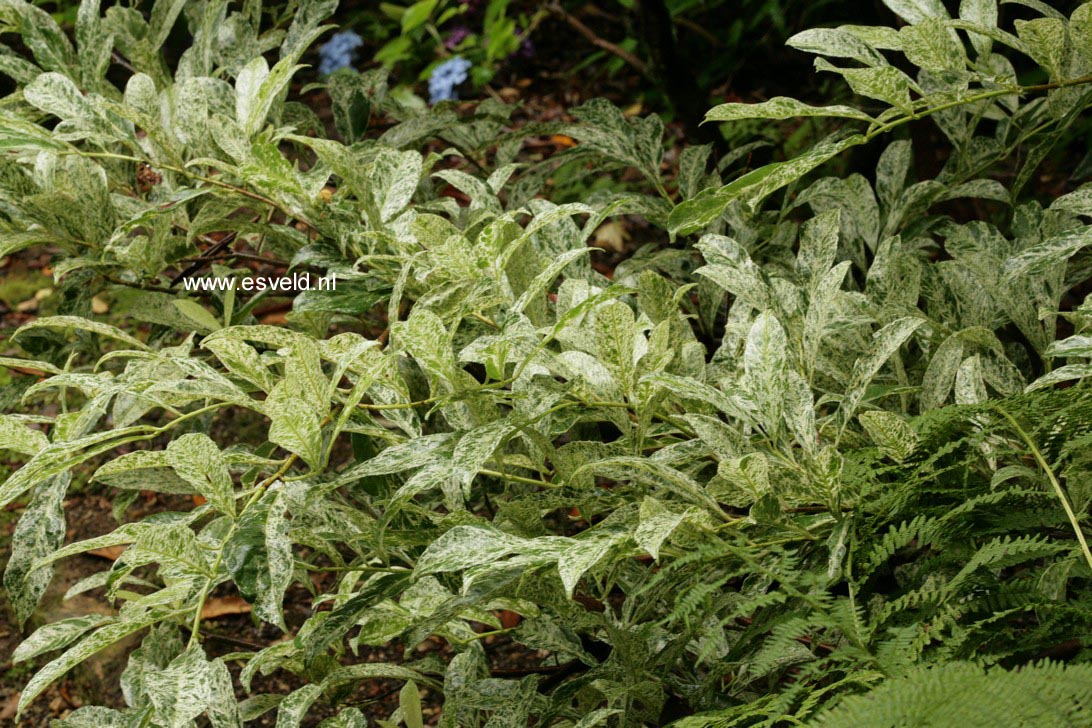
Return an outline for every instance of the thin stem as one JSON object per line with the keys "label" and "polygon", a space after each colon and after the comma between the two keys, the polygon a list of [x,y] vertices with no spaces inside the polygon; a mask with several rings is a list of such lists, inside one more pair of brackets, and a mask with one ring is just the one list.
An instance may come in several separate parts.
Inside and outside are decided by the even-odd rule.
{"label": "thin stem", "polygon": [[296,213],[286,209],[275,201],[256,192],[210,177],[195,173],[184,167],[163,163],[150,161],[134,156],[108,152],[90,152],[78,150],[59,152],[59,154],[72,154],[88,158],[107,159],[112,159],[137,163],[181,174],[198,181],[230,191],[270,206],[290,217],[299,217]]}
{"label": "thin stem", "polygon": [[1024,441],[1032,453],[1036,461],[1046,474],[1068,518],[1082,550],[1085,559],[1092,570],[1092,554],[1087,543],[1078,519],[1069,502],[1065,492],[1054,472],[1033,440],[1017,421],[1001,406],[997,404],[996,409],[1005,418]]}
{"label": "thin stem", "polygon": [[216,559],[212,567],[210,576],[207,577],[197,602],[192,621],[190,638],[187,646],[193,647],[199,643],[200,627],[204,605],[213,587],[223,559],[227,544],[236,533],[243,514],[259,500],[269,486],[285,475],[299,457],[293,452],[284,461],[275,473],[267,478],[258,485],[250,498],[240,511],[238,516],[232,523],[227,534],[221,542],[218,550]]}
{"label": "thin stem", "polygon": [[534,479],[493,470],[485,469],[479,469],[478,473],[484,475],[499,478],[513,482],[531,485],[542,486],[553,488],[561,487],[557,484],[546,481]]}
{"label": "thin stem", "polygon": [[1075,79],[1028,86],[1018,86],[992,90],[940,104],[936,106],[912,112],[866,132],[864,136],[866,141],[870,141],[876,137],[908,122],[953,108],[1007,95],[1023,95],[1092,83],[1092,75],[1087,75]]}

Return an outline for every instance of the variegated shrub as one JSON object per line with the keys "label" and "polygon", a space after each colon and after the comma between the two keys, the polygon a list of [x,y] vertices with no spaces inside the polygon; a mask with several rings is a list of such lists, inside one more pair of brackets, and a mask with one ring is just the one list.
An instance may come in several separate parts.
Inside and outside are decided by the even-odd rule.
{"label": "variegated shrub", "polygon": [[[806,31],[789,42],[845,81],[861,103],[814,106],[790,98],[714,107],[708,121],[818,117],[831,134],[797,157],[748,170],[749,145],[711,162],[709,147],[689,147],[667,166],[659,117],[630,119],[604,101],[574,109],[574,122],[513,126],[501,104],[423,109],[389,95],[381,73],[338,72],[327,80],[337,138],[289,90],[336,2],[304,0],[271,10],[256,2],[157,0],[148,8],[83,2],[72,42],[47,14],[23,0],[1,0],[0,23],[32,56],[5,49],[0,67],[19,87],[0,104],[0,255],[51,245],[65,308],[22,327],[10,340],[25,354],[0,363],[43,374],[23,385],[20,409],[0,417],[0,447],[25,463],[0,485],[0,505],[23,505],[3,583],[19,621],[31,618],[59,560],[105,546],[126,546],[112,565],[68,590],[100,595],[114,610],[39,626],[12,657],[36,665],[18,703],[22,711],[52,682],[108,645],[139,636],[121,681],[126,707],[80,707],[58,726],[237,726],[275,710],[277,727],[303,726],[423,725],[419,689],[441,706],[440,726],[843,725],[1084,725],[1092,722],[1092,554],[1089,549],[1092,311],[1083,301],[1090,269],[1092,187],[1045,199],[1034,173],[1092,105],[1092,3],[1062,11],[1033,0],[1001,6],[1022,19],[1000,24],[995,0],[962,0],[955,18],[939,0],[886,0],[900,27],[847,26]],[[338,290],[301,292],[285,325],[261,325],[254,311],[269,296],[228,288],[188,297],[170,284],[175,273],[243,277],[257,258],[336,278]],[[258,619],[286,634],[255,651],[223,653],[201,616],[215,595],[242,595]],[[72,481],[92,481],[115,499],[116,530],[67,544],[63,503]],[[639,215],[660,231],[606,277],[591,265],[591,233],[618,215]],[[589,167],[605,178],[618,168],[637,170],[644,182],[564,202],[546,182]],[[952,145],[936,178],[915,179],[910,124],[935,124]],[[850,147],[885,144],[874,173],[821,177],[815,173]],[[393,716],[350,700],[356,686],[377,679],[405,686]],[[538,163],[520,154],[524,138],[554,132],[577,140],[571,151]],[[90,295],[128,290],[127,319],[91,316]],[[126,516],[141,490],[182,508],[132,520]],[[255,677],[280,671],[300,686],[289,694],[253,692]],[[173,69],[159,51],[177,25],[193,38]],[[397,642],[407,653],[400,663],[360,661],[361,651]],[[498,672],[491,655],[498,644],[525,657],[526,670]],[[306,621],[285,620],[285,600],[305,601]],[[443,647],[424,659],[413,648],[427,641]],[[370,115],[396,122],[373,132]]]}

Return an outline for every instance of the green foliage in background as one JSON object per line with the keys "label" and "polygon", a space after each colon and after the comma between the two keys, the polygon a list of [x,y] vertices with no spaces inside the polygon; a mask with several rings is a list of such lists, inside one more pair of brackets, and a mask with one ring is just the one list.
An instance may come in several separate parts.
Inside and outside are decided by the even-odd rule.
{"label": "green foliage in background", "polygon": [[[131,634],[142,638],[121,678],[127,708],[81,707],[58,726],[237,726],[275,709],[278,728],[301,725],[314,705],[340,711],[323,726],[422,725],[418,688],[441,696],[441,726],[654,726],[1011,724],[1065,726],[1088,724],[1092,557],[1089,550],[1092,312],[1087,303],[1092,188],[1046,198],[1034,172],[1092,101],[1092,3],[1068,15],[1026,0],[1035,18],[999,28],[993,0],[965,0],[953,18],[938,0],[886,0],[901,26],[820,28],[790,39],[863,99],[856,105],[809,105],[790,98],[712,108],[709,121],[827,117],[840,128],[795,157],[750,170],[746,144],[713,161],[708,147],[691,146],[666,165],[660,118],[628,118],[605,100],[575,108],[573,123],[510,125],[511,108],[487,101],[467,115],[402,106],[381,72],[340,74],[330,88],[336,136],[290,92],[303,55],[327,29],[334,2],[301,2],[286,26],[264,27],[261,2],[157,0],[149,11],[83,2],[71,41],[48,14],[20,0],[1,1],[0,24],[31,53],[3,52],[0,67],[19,87],[0,103],[0,255],[52,245],[66,308],[15,333],[24,355],[0,363],[43,372],[14,412],[0,416],[0,446],[25,462],[0,485],[0,506],[25,502],[3,584],[20,621],[31,617],[58,561],[103,546],[127,547],[111,567],[71,587],[69,595],[100,589],[117,610],[45,624],[21,643],[13,660],[42,662],[20,696],[21,711],[69,669]],[[337,278],[338,290],[301,292],[285,325],[260,324],[254,310],[268,296],[229,289],[187,298],[169,275],[225,238],[284,265]],[[241,594],[258,619],[287,633],[257,651],[208,655],[201,612],[212,594]],[[114,496],[117,530],[66,544],[63,501],[72,479],[91,476]],[[640,215],[649,240],[607,277],[591,265],[589,239],[605,220]],[[915,179],[909,124],[934,122],[952,149],[936,178]],[[379,678],[406,684],[394,715],[374,716],[343,702],[356,684]],[[498,634],[549,661],[519,677],[493,675],[485,636]],[[644,181],[557,205],[565,170],[587,176],[630,170]],[[822,177],[823,165],[854,146],[885,145],[874,174]],[[202,505],[131,521],[125,515],[142,489]],[[90,316],[91,293],[131,289],[125,327]],[[578,141],[570,151],[533,164],[520,155],[525,138],[554,132]],[[288,695],[251,693],[254,678],[283,670],[303,685]],[[357,662],[358,650],[400,640],[404,663]],[[159,50],[183,26],[193,42],[170,66]],[[246,277],[245,258],[229,258],[198,275]],[[1040,67],[1045,80],[1021,85],[1012,59]],[[309,601],[306,622],[286,623],[285,599]],[[449,648],[422,659],[414,648],[431,637]],[[501,625],[500,609],[523,617],[515,628]],[[371,132],[378,115],[397,123]]]}

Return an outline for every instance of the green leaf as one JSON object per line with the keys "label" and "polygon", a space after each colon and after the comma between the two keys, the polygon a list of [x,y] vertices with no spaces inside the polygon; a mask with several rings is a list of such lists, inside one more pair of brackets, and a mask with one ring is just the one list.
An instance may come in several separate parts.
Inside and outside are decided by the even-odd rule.
{"label": "green leaf", "polygon": [[752,208],[771,193],[795,181],[849,147],[863,143],[866,139],[859,134],[846,137],[833,137],[821,142],[800,156],[784,162],[774,162],[751,172],[716,190],[708,190],[676,206],[669,215],[667,227],[672,234],[688,234],[700,230],[711,223],[723,214],[734,200],[742,199]]}
{"label": "green leaf", "polygon": [[425,24],[428,20],[438,4],[438,0],[419,0],[406,8],[401,17],[401,27],[404,34],[410,33]]}
{"label": "green leaf", "polygon": [[166,450],[167,461],[178,475],[193,486],[196,491],[207,499],[216,510],[233,518],[236,512],[233,483],[225,461],[219,447],[206,435],[199,433],[187,433],[170,442]]}
{"label": "green leaf", "polygon": [[403,687],[399,695],[399,705],[402,713],[406,728],[424,728],[422,706],[417,686],[413,681],[409,681]]}
{"label": "green leaf", "polygon": [[218,320],[204,307],[194,301],[186,299],[178,299],[172,302],[182,315],[194,323],[196,330],[202,333],[208,333],[218,330],[223,327]]}

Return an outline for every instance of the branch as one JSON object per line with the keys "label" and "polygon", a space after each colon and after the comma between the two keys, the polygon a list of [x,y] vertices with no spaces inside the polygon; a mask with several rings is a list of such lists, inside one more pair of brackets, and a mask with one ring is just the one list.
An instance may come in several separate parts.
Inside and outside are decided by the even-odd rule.
{"label": "branch", "polygon": [[595,46],[610,53],[623,60],[644,76],[650,77],[648,66],[645,62],[630,52],[615,44],[602,38],[577,18],[568,12],[557,2],[552,2],[547,7],[548,11],[565,22]]}

